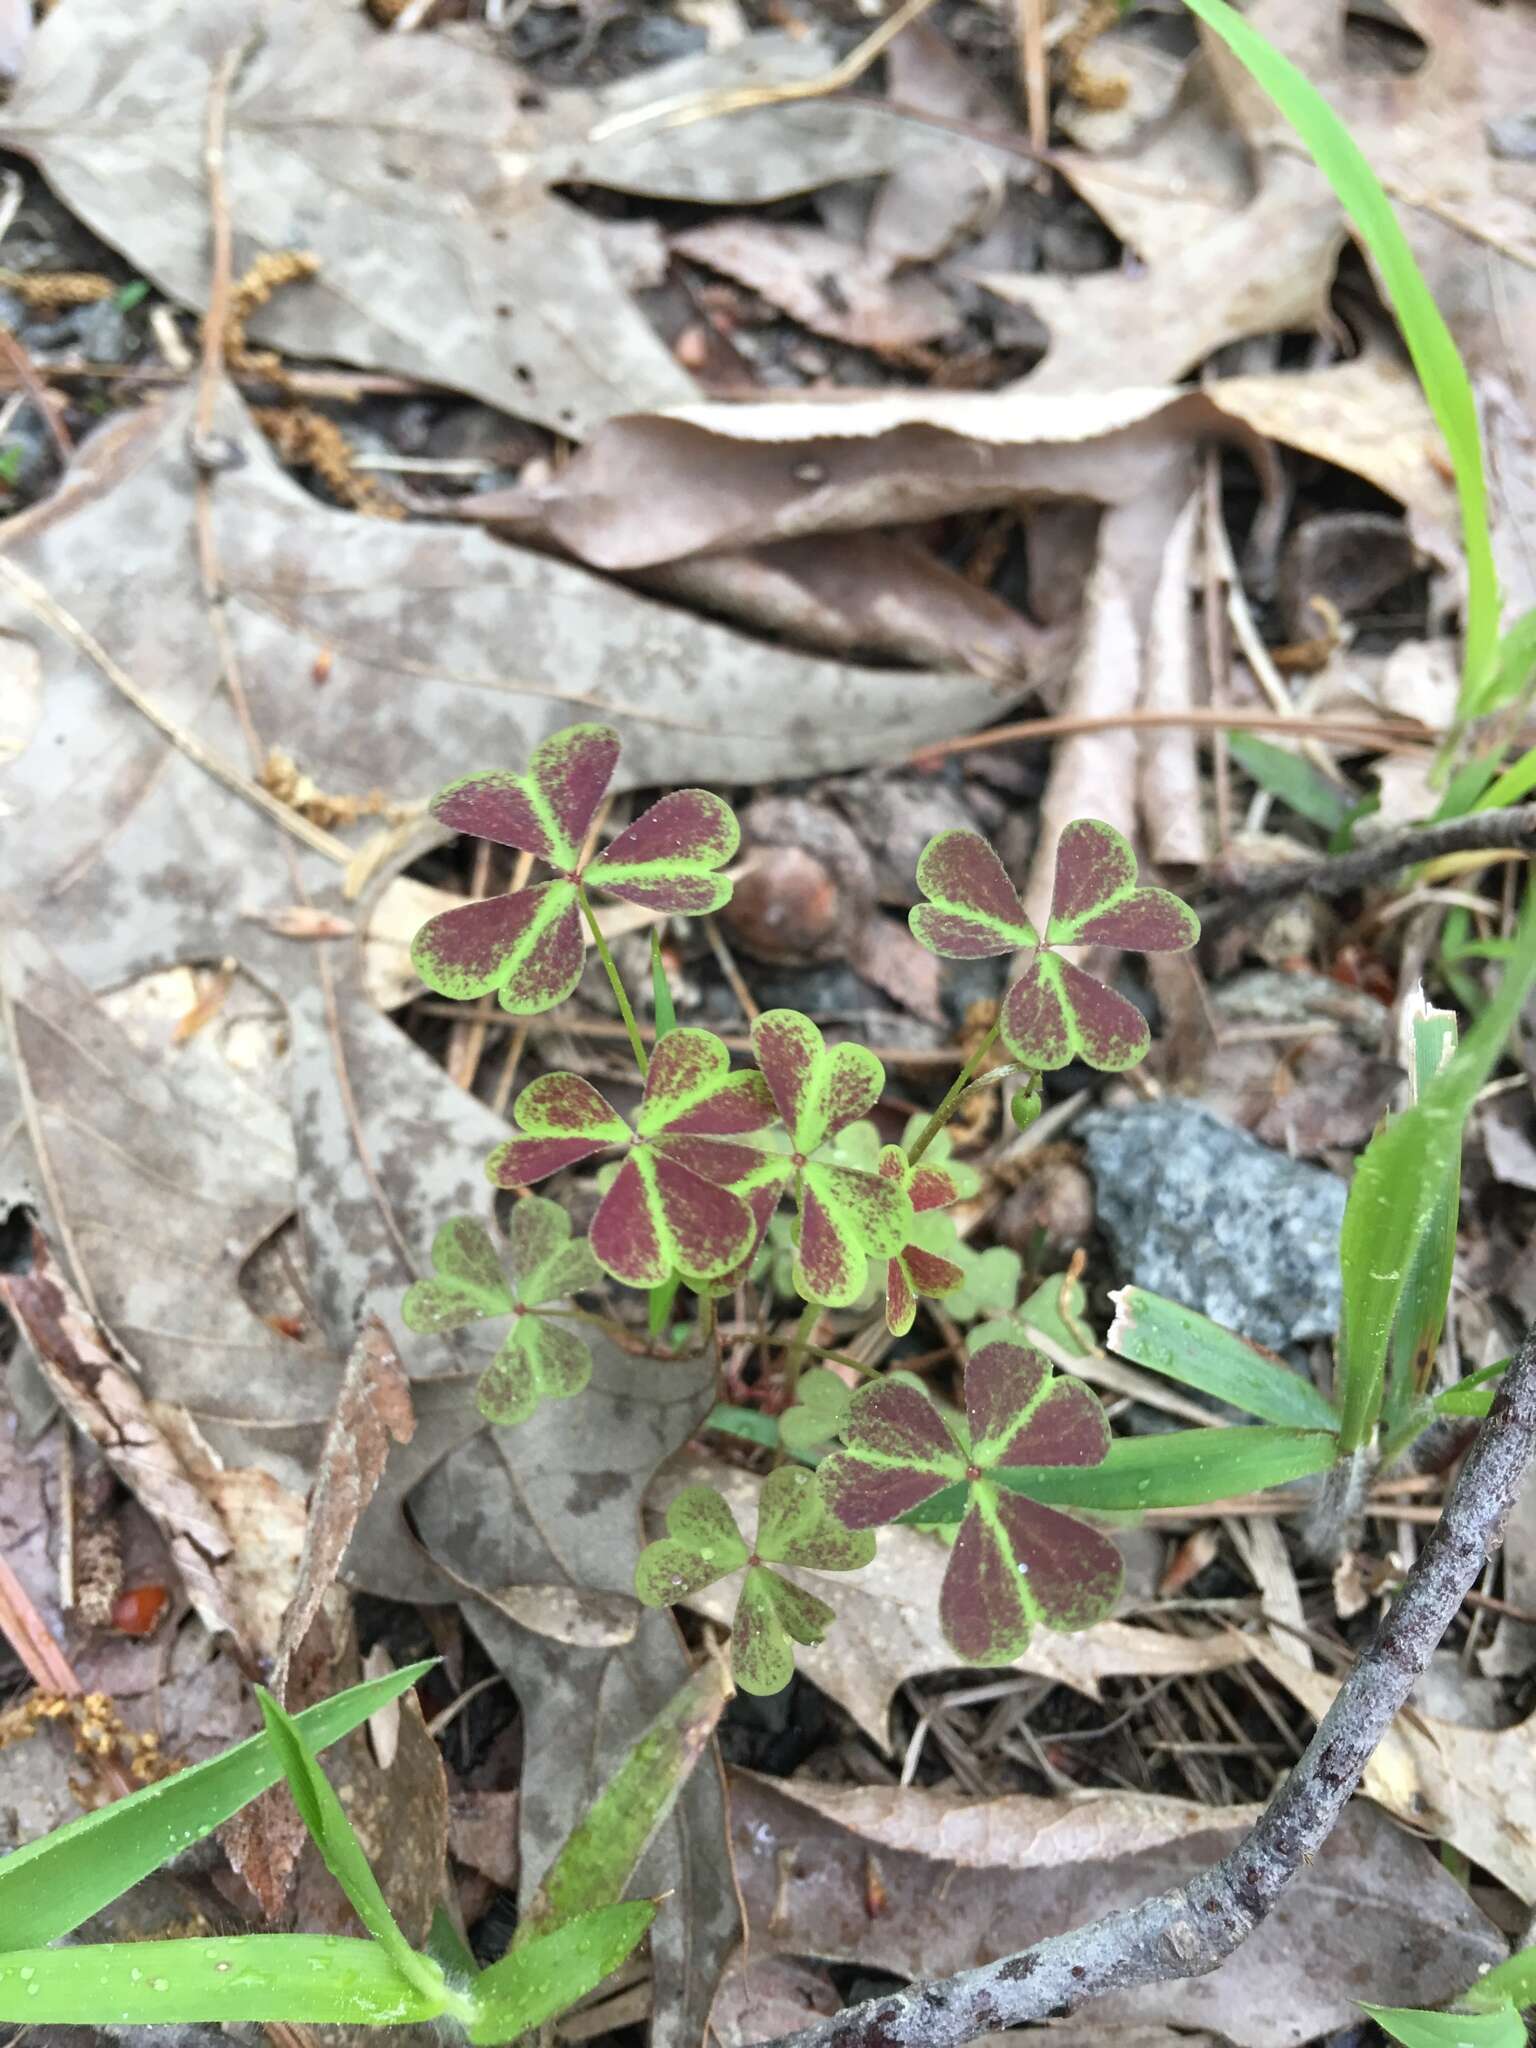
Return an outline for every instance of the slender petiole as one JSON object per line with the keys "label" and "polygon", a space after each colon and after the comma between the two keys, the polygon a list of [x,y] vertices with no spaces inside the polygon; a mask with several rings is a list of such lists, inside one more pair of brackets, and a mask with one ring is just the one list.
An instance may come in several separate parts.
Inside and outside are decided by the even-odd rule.
{"label": "slender petiole", "polygon": [[648,1057],[633,1008],[584,886],[579,880],[576,891],[598,953],[607,975],[623,1020],[642,1082],[648,1074]]}
{"label": "slender petiole", "polygon": [[1001,1020],[999,1016],[965,1063],[953,1084],[908,1152],[909,1164],[916,1165],[933,1141],[946,1125],[984,1058],[998,1038]]}

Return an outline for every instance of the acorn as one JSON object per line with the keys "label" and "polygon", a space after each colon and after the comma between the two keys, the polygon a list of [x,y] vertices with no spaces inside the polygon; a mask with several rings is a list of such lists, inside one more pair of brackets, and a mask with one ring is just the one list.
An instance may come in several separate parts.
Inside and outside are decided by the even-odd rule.
{"label": "acorn", "polygon": [[858,955],[869,920],[877,913],[873,865],[850,825],[821,806],[799,797],[757,799],[742,813],[743,850],[748,863],[720,917],[732,942],[754,958],[777,966],[805,966]]}

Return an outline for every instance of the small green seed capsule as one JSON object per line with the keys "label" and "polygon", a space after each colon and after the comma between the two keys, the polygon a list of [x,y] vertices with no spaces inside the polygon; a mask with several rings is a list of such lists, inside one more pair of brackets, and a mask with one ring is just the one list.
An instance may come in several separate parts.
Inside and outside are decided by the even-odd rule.
{"label": "small green seed capsule", "polygon": [[1016,1090],[1011,1099],[1010,1107],[1013,1120],[1020,1132],[1029,1130],[1038,1119],[1043,1109],[1043,1097],[1038,1084],[1033,1088]]}

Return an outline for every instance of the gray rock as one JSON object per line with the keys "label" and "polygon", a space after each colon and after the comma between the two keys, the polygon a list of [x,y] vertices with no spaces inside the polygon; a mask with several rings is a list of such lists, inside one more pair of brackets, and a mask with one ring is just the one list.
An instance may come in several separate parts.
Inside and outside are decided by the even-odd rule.
{"label": "gray rock", "polygon": [[1120,1263],[1120,1277],[1201,1312],[1250,1339],[1276,1349],[1335,1332],[1340,1309],[1338,1241],[1346,1197],[1345,1183],[1319,1167],[1289,1159],[1195,1104],[1166,1101],[1092,1113],[1078,1124],[1096,1186],[1098,1212]]}
{"label": "gray rock", "polygon": [[76,343],[88,362],[122,366],[130,361],[138,346],[138,336],[135,325],[129,314],[111,298],[80,307],[71,317]]}

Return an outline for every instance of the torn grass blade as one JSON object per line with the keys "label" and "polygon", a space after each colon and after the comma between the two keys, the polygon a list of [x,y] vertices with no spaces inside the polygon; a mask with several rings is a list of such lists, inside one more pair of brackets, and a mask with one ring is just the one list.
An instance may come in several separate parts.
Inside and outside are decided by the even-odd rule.
{"label": "torn grass blade", "polygon": [[1106,1341],[1109,1349],[1131,1362],[1207,1394],[1270,1423],[1303,1430],[1337,1431],[1339,1418],[1329,1401],[1315,1386],[1273,1354],[1202,1315],[1140,1287],[1127,1286],[1111,1293],[1117,1312]]}
{"label": "torn grass blade", "polygon": [[677,1797],[708,1746],[732,1691],[728,1669],[713,1655],[688,1679],[645,1730],[559,1851],[516,1931],[514,1950],[600,1907],[618,1902],[643,1854],[673,1808]]}
{"label": "torn grass blade", "polygon": [[[0,1863],[0,1949],[42,1946],[65,1935],[195,1841],[207,1836],[284,1775],[278,1755],[265,1732],[216,1757],[148,1787],[8,1854]],[[359,1685],[304,1711],[296,1720],[311,1748],[325,1749],[406,1691],[433,1667],[431,1659]]]}
{"label": "torn grass blade", "polygon": [[1445,1190],[1458,1183],[1463,1128],[1476,1096],[1493,1069],[1536,976],[1536,891],[1527,894],[1512,954],[1496,994],[1450,1063],[1435,1074],[1418,1101],[1378,1130],[1356,1166],[1339,1239],[1343,1294],[1337,1366],[1343,1452],[1357,1451],[1368,1441],[1381,1405],[1389,1345],[1425,1241],[1435,1232]]}

